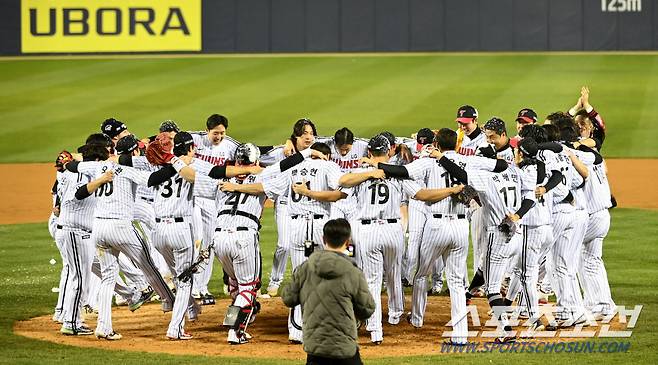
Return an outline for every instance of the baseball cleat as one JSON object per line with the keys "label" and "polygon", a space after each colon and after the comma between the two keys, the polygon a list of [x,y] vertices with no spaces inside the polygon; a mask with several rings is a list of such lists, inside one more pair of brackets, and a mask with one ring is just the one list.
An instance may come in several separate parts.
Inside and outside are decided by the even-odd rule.
{"label": "baseball cleat", "polygon": [[408,312],[406,316],[406,321],[412,326],[417,329],[420,329],[421,327],[422,326],[417,326],[412,323],[412,313],[410,312]]}
{"label": "baseball cleat", "polygon": [[118,340],[122,339],[122,335],[119,334],[113,331],[109,334],[104,334],[97,332],[96,331],[95,336],[99,339],[104,339],[110,341]]}
{"label": "baseball cleat", "polygon": [[267,290],[267,294],[271,297],[276,297],[278,295],[278,291],[279,287],[278,286],[276,287],[268,287]]}
{"label": "baseball cleat", "polygon": [[374,345],[381,345],[383,342],[383,340],[378,340],[376,341],[375,341],[370,342]]}
{"label": "baseball cleat", "polygon": [[215,299],[213,295],[209,293],[204,293],[203,295],[202,293],[201,305],[215,305]]}
{"label": "baseball cleat", "polygon": [[130,311],[133,312],[140,308],[145,302],[149,301],[154,294],[154,290],[150,287],[148,288],[142,292],[140,297],[137,301],[130,304],[129,307]]}
{"label": "baseball cleat", "polygon": [[128,305],[128,301],[124,298],[118,295],[115,295],[115,304],[118,306],[124,306]]}
{"label": "baseball cleat", "polygon": [[439,295],[442,291],[442,285],[434,285],[431,289],[428,294],[433,295]]}
{"label": "baseball cleat", "polygon": [[505,335],[500,337],[498,337],[493,341],[496,343],[501,343],[499,344],[508,343],[512,343],[516,342],[517,338],[515,334],[506,331]]}
{"label": "baseball cleat", "polygon": [[191,334],[183,332],[182,334],[178,335],[172,335],[174,336],[167,334],[166,337],[170,340],[190,340],[194,337]]}
{"label": "baseball cleat", "polygon": [[193,298],[198,300],[201,299],[201,295],[199,291],[193,290],[191,294],[191,295]]}
{"label": "baseball cleat", "polygon": [[82,325],[76,328],[71,328],[64,326],[61,327],[60,332],[65,335],[73,336],[78,335],[90,335],[94,333],[89,327]]}
{"label": "baseball cleat", "polygon": [[456,342],[450,339],[448,339],[443,341],[443,344],[451,346],[465,346],[469,343],[465,342]]}
{"label": "baseball cleat", "polygon": [[388,323],[392,325],[396,325],[399,324],[401,316],[393,316],[389,315],[388,319]]}
{"label": "baseball cleat", "polygon": [[408,279],[404,278],[401,280],[403,287],[411,287],[413,286],[409,281]]}
{"label": "baseball cleat", "polygon": [[162,311],[165,313],[170,312],[173,310],[173,305],[172,303],[167,301],[163,301],[161,304]]}
{"label": "baseball cleat", "polygon": [[227,342],[232,345],[237,345],[241,344],[248,343],[252,336],[251,336],[245,332],[238,334],[234,329],[230,329],[227,338]]}

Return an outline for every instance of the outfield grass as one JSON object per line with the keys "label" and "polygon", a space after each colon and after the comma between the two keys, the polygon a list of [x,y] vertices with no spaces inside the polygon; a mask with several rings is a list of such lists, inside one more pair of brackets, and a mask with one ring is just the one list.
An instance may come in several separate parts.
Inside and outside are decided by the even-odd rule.
{"label": "outfield grass", "polygon": [[533,107],[541,117],[557,110],[565,110],[576,102],[581,84],[590,86],[592,103],[599,109],[609,125],[609,138],[604,151],[607,157],[658,157],[658,131],[653,120],[658,113],[658,55],[604,55],[592,53],[573,55],[532,54],[355,56],[220,58],[192,58],[32,60],[0,60],[0,163],[52,161],[61,148],[75,148],[108,117],[114,116],[126,122],[131,131],[141,136],[153,134],[160,121],[173,118],[186,130],[204,129],[204,120],[212,113],[222,113],[231,119],[230,135],[240,140],[261,143],[279,143],[289,135],[292,123],[305,115],[316,121],[321,134],[328,135],[347,125],[358,135],[368,137],[386,128],[399,135],[408,135],[422,127],[454,127],[454,114],[458,106],[469,102],[479,108],[482,122],[495,114],[512,123],[520,107]]}
{"label": "outfield grass", "polygon": [[[0,226],[0,277],[0,307],[4,311],[0,321],[0,363],[88,363],[102,361],[109,364],[141,364],[147,362],[157,362],[163,364],[193,363],[198,364],[223,363],[218,358],[145,354],[141,353],[106,351],[65,346],[23,338],[12,334],[11,329],[14,321],[51,313],[57,295],[49,290],[58,283],[60,266],[47,263],[52,258],[60,259],[45,224],[12,225]],[[398,364],[418,364],[475,362],[480,363],[498,363],[523,362],[531,364],[565,363],[576,359],[579,363],[600,364],[657,363],[655,344],[658,340],[655,330],[658,326],[658,297],[654,294],[658,280],[658,249],[655,239],[658,234],[658,212],[615,208],[612,212],[612,229],[604,245],[604,255],[614,298],[618,305],[632,306],[642,304],[644,309],[630,339],[631,345],[629,353],[617,354],[491,354],[395,358],[372,361],[367,363]],[[263,270],[265,279],[268,279],[275,242],[275,233],[271,209],[265,212],[262,232]],[[230,359],[233,364],[288,364],[296,362],[288,360],[268,360]],[[210,291],[221,293],[219,271],[215,270]],[[440,338],[427,338],[428,346],[438,346]],[[224,338],[218,333],[218,343]]]}

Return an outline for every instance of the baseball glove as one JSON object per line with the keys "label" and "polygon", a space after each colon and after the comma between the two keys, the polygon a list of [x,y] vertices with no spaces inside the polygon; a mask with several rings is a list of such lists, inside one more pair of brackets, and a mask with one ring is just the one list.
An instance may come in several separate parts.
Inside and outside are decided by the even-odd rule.
{"label": "baseball glove", "polygon": [[55,166],[58,170],[63,171],[64,167],[64,165],[73,160],[73,157],[71,153],[65,150],[64,150],[60,152],[55,161]]}
{"label": "baseball glove", "polygon": [[463,204],[468,205],[469,205],[471,200],[475,198],[477,196],[477,192],[473,187],[469,185],[465,185],[463,189],[458,193],[452,196],[454,200]]}
{"label": "baseball glove", "polygon": [[508,243],[517,230],[517,223],[508,217],[505,217],[501,223],[499,224],[498,228],[502,233],[506,235]]}
{"label": "baseball glove", "polygon": [[173,145],[173,141],[167,133],[160,133],[153,142],[149,143],[146,149],[146,158],[151,164],[160,166],[168,163],[174,156],[172,153]]}

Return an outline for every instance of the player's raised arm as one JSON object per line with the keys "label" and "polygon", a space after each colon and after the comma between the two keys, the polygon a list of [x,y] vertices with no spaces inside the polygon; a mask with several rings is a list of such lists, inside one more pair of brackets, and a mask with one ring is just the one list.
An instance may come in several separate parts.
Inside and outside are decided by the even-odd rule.
{"label": "player's raised arm", "polygon": [[98,188],[104,184],[113,180],[114,174],[112,170],[109,170],[104,173],[98,178],[86,184],[79,187],[75,194],[76,199],[81,200],[86,198],[92,195]]}

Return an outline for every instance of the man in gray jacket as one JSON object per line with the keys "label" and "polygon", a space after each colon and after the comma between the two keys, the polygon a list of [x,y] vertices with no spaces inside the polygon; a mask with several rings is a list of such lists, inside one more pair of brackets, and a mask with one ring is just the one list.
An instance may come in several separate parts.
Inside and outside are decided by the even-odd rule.
{"label": "man in gray jacket", "polygon": [[346,255],[350,243],[351,229],[348,222],[343,218],[328,221],[323,229],[324,250],[313,253],[308,260],[294,271],[291,283],[285,287],[282,297],[285,304],[290,307],[301,304],[303,320],[303,336],[304,350],[308,353],[307,364],[362,364],[357,346],[357,320],[365,320],[371,316],[375,308],[375,302],[369,291],[364,275]]}

